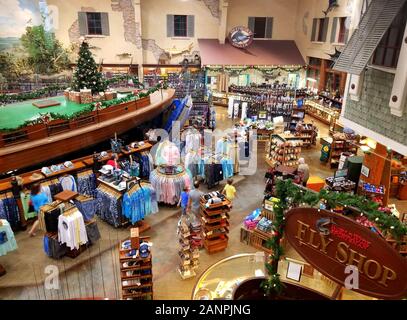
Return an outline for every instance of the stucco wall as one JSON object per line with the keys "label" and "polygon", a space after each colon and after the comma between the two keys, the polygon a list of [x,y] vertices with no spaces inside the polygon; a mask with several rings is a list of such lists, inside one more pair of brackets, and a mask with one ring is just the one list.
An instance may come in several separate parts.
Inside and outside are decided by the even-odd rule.
{"label": "stucco wall", "polygon": [[[323,11],[327,11],[328,4],[328,0],[302,0],[298,2],[295,38],[297,45],[304,57],[313,57],[325,59],[330,59],[328,53],[335,53],[335,45],[330,43],[333,18],[336,17],[341,17],[352,16],[352,8],[357,2],[362,0],[339,0],[339,7],[336,8],[328,13],[327,17],[329,18],[329,24],[327,36],[327,42],[323,43],[315,43],[311,42],[312,27],[314,18],[325,18]],[[336,45],[336,48],[341,51],[343,49],[343,45]]]}
{"label": "stucco wall", "polygon": [[227,33],[234,27],[242,25],[248,27],[248,17],[273,17],[273,40],[293,40],[295,37],[295,31],[297,4],[303,0],[231,0],[229,3],[227,25]]}
{"label": "stucco wall", "polygon": [[[143,39],[155,40],[155,44],[162,49],[167,49],[175,47],[180,50],[186,48],[193,42],[193,47],[192,51],[199,50],[197,38],[218,38],[219,19],[213,15],[210,9],[205,2],[196,0],[185,1],[179,0],[141,0],[142,26]],[[167,37],[167,14],[195,15],[195,27],[194,38],[175,38]],[[144,60],[146,64],[157,63],[156,55],[150,50],[143,50]],[[172,59],[171,63],[177,63],[182,60],[182,56],[177,56]]]}
{"label": "stucco wall", "polygon": [[[103,63],[122,63],[126,64],[130,63],[130,59],[121,59],[116,55],[124,53],[130,53],[134,54],[137,48],[134,43],[126,41],[124,37],[125,32],[122,12],[118,11],[113,11],[112,5],[118,1],[102,0],[85,0],[87,1],[75,0],[64,1],[58,0],[48,0],[48,4],[57,6],[59,11],[59,23],[56,32],[57,38],[66,46],[68,46],[79,39],[78,11],[89,11],[92,9],[98,12],[108,12],[109,16],[109,20],[110,36],[102,36],[89,38],[89,43],[96,48],[92,50],[95,56],[96,63],[103,59]],[[143,62],[133,58],[133,64]]]}

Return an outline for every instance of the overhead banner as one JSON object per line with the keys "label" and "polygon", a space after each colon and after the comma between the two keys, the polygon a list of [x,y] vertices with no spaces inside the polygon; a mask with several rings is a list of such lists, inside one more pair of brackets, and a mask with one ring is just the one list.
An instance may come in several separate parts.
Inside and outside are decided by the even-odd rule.
{"label": "overhead banner", "polygon": [[[399,299],[405,297],[407,293],[407,260],[403,257],[380,236],[366,227],[347,217],[327,211],[310,208],[296,208],[289,211],[286,216],[285,236],[289,242],[305,260],[328,278],[345,287],[351,273],[345,268],[349,265],[356,266],[358,283],[351,289],[362,294],[382,299]],[[356,284],[352,282],[352,286]]]}

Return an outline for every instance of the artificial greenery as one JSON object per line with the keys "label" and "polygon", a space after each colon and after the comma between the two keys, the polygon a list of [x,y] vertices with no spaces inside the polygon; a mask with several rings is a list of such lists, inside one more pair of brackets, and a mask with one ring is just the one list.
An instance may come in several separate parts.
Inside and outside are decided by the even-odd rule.
{"label": "artificial greenery", "polygon": [[[104,109],[120,104],[137,100],[146,97],[155,92],[159,90],[167,88],[166,84],[164,83],[151,88],[145,92],[141,92],[136,95],[132,94],[126,95],[125,97],[113,99],[108,101],[98,102],[93,103],[86,106],[81,110],[70,115],[61,114],[52,112],[47,115],[49,117],[48,121],[55,120],[63,120],[67,121],[74,120],[86,114],[98,109],[99,110]],[[27,126],[44,123],[43,116],[44,118],[44,114],[40,114],[36,119],[28,120],[21,125],[17,127],[13,128],[0,128],[0,132],[4,132],[4,133],[16,131],[21,129]]]}
{"label": "artificial greenery", "polygon": [[37,90],[15,94],[0,94],[0,104],[7,104],[17,102],[21,102],[23,101],[35,99],[52,95],[56,95],[57,93],[62,91],[65,90],[66,86],[58,85],[51,85]]}
{"label": "artificial greenery", "polygon": [[379,210],[379,205],[364,196],[353,195],[348,193],[344,193],[322,190],[318,193],[308,190],[304,190],[289,179],[287,180],[277,180],[276,185],[276,196],[280,201],[273,203],[273,211],[275,215],[275,219],[273,223],[273,237],[268,240],[267,247],[272,250],[271,261],[265,265],[270,275],[269,279],[262,283],[262,287],[267,294],[275,293],[279,294],[284,290],[284,285],[280,280],[280,276],[277,271],[279,261],[284,252],[281,241],[284,234],[285,220],[285,214],[291,207],[295,207],[300,205],[314,207],[323,201],[328,208],[334,209],[338,207],[342,207],[349,209],[356,214],[364,215],[370,221],[374,223],[382,231],[384,235],[391,234],[394,239],[399,240],[407,234],[407,226],[400,221],[397,217],[388,214]]}
{"label": "artificial greenery", "polygon": [[229,74],[238,75],[248,70],[256,70],[261,72],[264,76],[276,71],[297,72],[305,68],[303,66],[295,67],[297,66],[289,67],[280,66],[270,67],[246,66],[244,67],[209,67],[205,66],[205,70],[209,71],[220,72],[226,72]]}
{"label": "artificial greenery", "polygon": [[125,74],[127,75],[122,75],[116,76],[110,79],[106,79],[105,82],[106,87],[107,87],[113,84],[116,84],[123,81],[127,81],[127,83],[130,79],[133,82],[134,86],[141,87],[139,88],[144,88],[144,86],[139,80],[137,76],[132,76]]}
{"label": "artificial greenery", "polygon": [[72,90],[79,92],[82,89],[90,89],[93,95],[94,94],[105,91],[107,86],[105,81],[102,77],[102,75],[99,71],[95,61],[89,48],[89,44],[85,41],[83,41],[79,50],[79,55],[76,68],[73,77],[72,86],[71,84]]}

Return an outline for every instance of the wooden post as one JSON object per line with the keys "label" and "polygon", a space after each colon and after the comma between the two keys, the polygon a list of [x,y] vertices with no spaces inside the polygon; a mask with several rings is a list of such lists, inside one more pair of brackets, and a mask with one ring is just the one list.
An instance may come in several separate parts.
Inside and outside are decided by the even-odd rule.
{"label": "wooden post", "polygon": [[326,82],[326,60],[322,59],[321,58],[320,73],[320,78],[318,86],[318,90],[320,91],[324,91],[325,90]]}
{"label": "wooden post", "polygon": [[131,228],[130,232],[131,244],[131,248],[134,249],[139,249],[140,244],[139,235],[139,229],[137,228]]}

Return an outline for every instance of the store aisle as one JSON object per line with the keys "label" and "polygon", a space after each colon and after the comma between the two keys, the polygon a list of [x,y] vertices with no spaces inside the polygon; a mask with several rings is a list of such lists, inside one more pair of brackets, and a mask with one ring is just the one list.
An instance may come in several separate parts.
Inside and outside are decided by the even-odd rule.
{"label": "store aisle", "polygon": [[[27,271],[17,279],[12,279],[14,284],[8,284],[8,276],[0,278],[0,299],[53,299],[102,298],[107,297],[111,299],[120,298],[120,283],[118,277],[118,255],[117,244],[119,240],[128,236],[129,231],[113,229],[102,221],[98,221],[102,236],[100,243],[89,249],[76,259],[65,258],[59,261],[46,258],[42,248],[42,237],[38,236],[33,239],[28,239],[24,233],[20,232],[16,236],[19,243],[18,258],[18,264]],[[264,160],[264,150],[259,146],[257,170],[254,175],[242,177],[238,176],[234,178],[238,196],[235,200],[233,209],[231,213],[229,241],[228,247],[225,251],[212,255],[208,255],[205,250],[201,250],[200,265],[196,277],[188,280],[182,280],[176,270],[179,260],[177,252],[178,244],[176,233],[176,227],[179,217],[179,208],[161,207],[158,214],[148,217],[147,222],[153,227],[145,234],[151,236],[153,260],[154,290],[154,299],[190,299],[193,289],[198,278],[209,266],[226,257],[241,253],[257,252],[257,250],[240,242],[240,227],[245,217],[261,205],[264,186],[264,175],[268,167]],[[332,172],[326,167],[319,164],[320,145],[303,151],[303,155],[311,169],[311,175],[328,176]],[[58,267],[60,272],[60,290],[45,290],[41,284],[41,279],[45,277],[44,268],[48,265],[54,265]],[[227,118],[226,108],[217,107],[217,128],[222,130],[233,127],[234,121]],[[327,135],[327,127],[316,122],[320,129],[320,135]],[[10,256],[0,258],[0,263],[6,264]],[[71,265],[80,262],[76,267]],[[218,189],[224,188],[222,184]]]}

